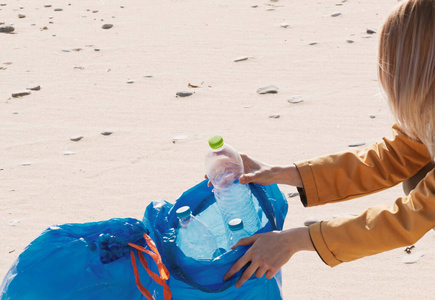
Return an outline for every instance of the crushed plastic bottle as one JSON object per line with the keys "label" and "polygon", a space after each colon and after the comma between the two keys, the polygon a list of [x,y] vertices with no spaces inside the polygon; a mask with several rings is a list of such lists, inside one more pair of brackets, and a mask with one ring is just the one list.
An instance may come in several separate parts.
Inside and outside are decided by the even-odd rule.
{"label": "crushed plastic bottle", "polygon": [[225,144],[221,136],[215,136],[209,139],[209,144],[211,149],[207,153],[205,161],[205,167],[207,176],[213,185],[215,197],[222,214],[225,225],[233,219],[240,218],[244,220],[245,230],[251,235],[260,229],[260,220],[255,208],[251,191],[248,186],[239,183],[239,178],[244,172],[244,168],[242,160],[238,152],[229,144]]}

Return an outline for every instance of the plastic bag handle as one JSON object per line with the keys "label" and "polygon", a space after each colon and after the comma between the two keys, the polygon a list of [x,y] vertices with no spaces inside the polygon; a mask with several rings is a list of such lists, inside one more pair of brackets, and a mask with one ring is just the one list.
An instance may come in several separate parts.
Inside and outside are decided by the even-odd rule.
{"label": "plastic bag handle", "polygon": [[[135,244],[129,243],[129,247],[130,246],[138,250],[138,255],[142,265],[145,269],[150,277],[157,283],[163,287],[164,300],[169,300],[172,298],[172,294],[165,280],[169,280],[169,272],[166,267],[163,263],[160,255],[155,244],[151,238],[147,234],[143,234],[144,237],[147,244],[152,251],[148,250],[141,246]],[[155,300],[151,293],[140,283],[139,273],[137,269],[135,257],[133,251],[131,251],[130,254],[135,276],[136,284],[138,288],[145,297],[149,300]],[[151,256],[158,268],[160,274],[157,274],[150,270],[146,260],[142,253],[144,252]]]}

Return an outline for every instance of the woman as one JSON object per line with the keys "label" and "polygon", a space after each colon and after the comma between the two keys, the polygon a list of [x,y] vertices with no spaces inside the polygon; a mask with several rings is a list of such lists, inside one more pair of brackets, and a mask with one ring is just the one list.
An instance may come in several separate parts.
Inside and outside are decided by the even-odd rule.
{"label": "woman", "polygon": [[[270,166],[242,154],[246,174],[240,177],[240,182],[244,184],[252,182],[265,185],[275,183],[297,186],[304,206],[312,206],[347,200],[383,190],[410,179],[423,168],[434,161],[435,151],[435,0],[410,0],[402,3],[391,13],[384,25],[380,36],[379,55],[379,78],[397,122],[393,127],[393,137],[371,146],[361,151],[339,153],[287,166]],[[374,207],[355,217],[344,217],[314,224],[308,228],[304,227],[255,235],[241,240],[232,247],[253,245],[234,265],[223,278],[227,280],[249,262],[252,262],[235,285],[239,287],[252,276],[271,278],[296,252],[305,250],[316,251],[325,263],[332,267],[342,263],[396,248],[411,245],[421,238],[424,234],[435,226],[435,171],[430,167],[426,167],[427,175],[410,191],[408,196],[397,199],[393,207]]]}

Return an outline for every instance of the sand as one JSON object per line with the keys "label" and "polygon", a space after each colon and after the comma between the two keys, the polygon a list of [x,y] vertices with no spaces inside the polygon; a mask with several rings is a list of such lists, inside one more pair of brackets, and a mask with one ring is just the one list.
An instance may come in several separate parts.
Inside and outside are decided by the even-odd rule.
{"label": "sand", "polygon": [[[46,1],[2,0],[0,8],[0,21],[15,28],[13,34],[0,33],[0,202],[0,279],[23,249],[47,227],[53,224],[89,222],[119,217],[142,218],[146,206],[153,200],[162,199],[172,202],[184,191],[203,180],[207,138],[214,134],[220,134],[237,149],[271,164],[286,164],[337,151],[347,150],[352,143],[371,144],[390,134],[394,120],[380,91],[376,70],[378,33],[387,14],[397,4],[396,0],[339,1],[194,1],[190,0],[132,1]],[[430,231],[411,251],[425,253],[415,264],[403,264],[404,249],[398,249],[333,268],[326,266],[315,253],[298,253],[283,268],[283,293],[286,299],[428,299],[434,296],[433,273],[435,264],[434,231]],[[289,209],[285,227],[303,226],[304,220],[311,217],[326,219],[345,214],[356,214],[373,205],[391,203],[403,193],[400,186],[390,190],[345,203],[303,209],[298,197],[289,198]],[[41,90],[15,99],[12,94],[38,84]],[[276,94],[257,94],[256,89],[272,84],[279,88]],[[279,186],[285,194],[296,192],[293,187]],[[289,98],[302,96],[303,102],[289,103]],[[177,92],[193,92],[189,97],[176,97]],[[112,24],[111,29],[102,29],[103,24]],[[84,137],[77,142],[70,139],[78,136]],[[248,59],[235,62],[240,56]]]}

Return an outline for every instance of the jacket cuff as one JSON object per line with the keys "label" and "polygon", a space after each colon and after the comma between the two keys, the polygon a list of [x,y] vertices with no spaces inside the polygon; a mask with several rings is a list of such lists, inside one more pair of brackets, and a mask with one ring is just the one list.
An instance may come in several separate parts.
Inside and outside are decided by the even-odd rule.
{"label": "jacket cuff", "polygon": [[300,199],[304,207],[307,207],[307,200],[305,190],[304,188],[297,187],[298,192],[300,197]]}
{"label": "jacket cuff", "polygon": [[310,225],[309,230],[310,237],[316,251],[320,257],[325,263],[331,267],[333,267],[343,262],[337,259],[334,255],[329,249],[322,235],[321,229],[322,225],[324,222],[323,221]]}
{"label": "jacket cuff", "polygon": [[317,189],[315,183],[314,176],[310,166],[309,161],[305,161],[303,162],[299,162],[295,164],[299,172],[303,185],[304,194],[302,195],[305,196],[301,199],[304,206],[314,206],[319,205],[319,199],[317,193]]}

